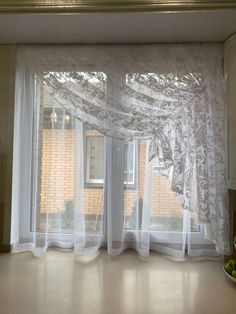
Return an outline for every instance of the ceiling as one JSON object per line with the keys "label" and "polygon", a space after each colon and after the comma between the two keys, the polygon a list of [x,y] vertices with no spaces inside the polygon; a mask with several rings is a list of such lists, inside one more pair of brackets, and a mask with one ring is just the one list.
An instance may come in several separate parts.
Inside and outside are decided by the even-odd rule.
{"label": "ceiling", "polygon": [[223,41],[236,31],[236,9],[231,11],[171,13],[95,13],[53,15],[53,14],[42,15],[36,14],[0,14],[0,43],[5,43],[9,44],[16,43],[109,43],[142,42],[166,42],[219,41]]}

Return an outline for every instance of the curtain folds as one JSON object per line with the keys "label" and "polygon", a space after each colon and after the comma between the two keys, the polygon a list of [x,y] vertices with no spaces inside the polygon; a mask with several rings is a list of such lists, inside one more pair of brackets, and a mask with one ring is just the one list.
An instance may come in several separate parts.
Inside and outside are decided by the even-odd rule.
{"label": "curtain folds", "polygon": [[[43,255],[49,245],[60,245],[64,247],[73,247],[78,255],[95,252],[103,245],[107,245],[110,254],[119,254],[127,247],[134,248],[145,257],[151,249],[182,257],[187,250],[189,255],[212,254],[229,254],[229,216],[227,204],[226,169],[226,105],[222,64],[223,50],[220,44],[196,45],[125,45],[18,46],[16,87],[13,198],[13,247],[17,250],[31,247],[35,255]],[[156,183],[160,175],[165,179],[172,198],[179,203],[181,209],[168,217],[161,208],[155,209],[158,202],[160,185]],[[94,197],[93,206],[89,203]]]}

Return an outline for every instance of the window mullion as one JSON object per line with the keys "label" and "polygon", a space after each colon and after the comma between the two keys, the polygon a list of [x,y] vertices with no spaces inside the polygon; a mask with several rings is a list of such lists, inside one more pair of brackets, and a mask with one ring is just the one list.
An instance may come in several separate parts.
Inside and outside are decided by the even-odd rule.
{"label": "window mullion", "polygon": [[[122,140],[110,137],[105,137],[105,186],[104,184],[105,201],[106,217],[105,215],[107,229],[106,227],[107,232],[106,237],[107,237],[108,247],[109,250],[116,249],[116,245],[118,248],[123,239],[123,227],[124,205],[124,171],[125,145],[124,140]],[[108,75],[107,88],[107,97],[117,100],[121,100],[122,94],[119,88],[113,83],[116,82],[119,86],[122,82],[122,73],[116,73]]]}

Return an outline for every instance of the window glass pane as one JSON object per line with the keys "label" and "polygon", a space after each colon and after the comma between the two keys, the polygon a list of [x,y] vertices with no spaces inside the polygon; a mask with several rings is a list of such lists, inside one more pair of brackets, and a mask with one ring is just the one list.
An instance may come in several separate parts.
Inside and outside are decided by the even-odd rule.
{"label": "window glass pane", "polygon": [[[159,173],[153,166],[152,173],[150,196],[151,197],[150,208],[150,229],[153,231],[164,231],[162,232],[171,231],[183,232],[183,210],[180,201],[171,190],[171,183],[167,178],[159,174]],[[143,140],[139,145],[137,164],[137,183],[135,188],[133,189],[126,188],[124,198],[124,224],[126,229],[140,229],[142,226],[142,213],[144,192],[145,176],[146,143]],[[191,213],[191,231],[194,232],[200,231],[199,226],[196,222],[196,217]]]}
{"label": "window glass pane", "polygon": [[[150,185],[151,186],[150,195],[150,229],[153,231],[183,231],[183,210],[180,201],[171,190],[171,183],[167,178],[159,174],[160,173],[153,166]],[[135,188],[132,189],[126,188],[124,198],[124,219],[125,228],[130,229],[140,229],[142,226],[142,213],[144,192],[145,176],[146,142],[142,140],[139,144],[137,163],[137,182]],[[157,86],[164,84],[162,75],[159,73],[128,73],[126,76],[127,96],[128,101],[135,106],[137,106],[136,100],[131,96],[136,93],[140,93],[139,101],[141,106],[142,97],[149,97],[150,105],[152,105],[154,99],[165,100],[171,95],[164,96],[157,88],[153,90],[153,86]],[[192,225],[192,231],[199,231],[199,225],[195,223],[196,217],[191,213]],[[127,175],[131,174],[129,164],[126,164],[127,170]],[[174,83],[178,85],[178,80]]]}
{"label": "window glass pane", "polygon": [[[53,103],[51,103],[52,107],[51,108],[47,107],[42,109],[42,139],[41,162],[39,166],[40,176],[40,180],[39,184],[40,188],[40,198],[39,209],[40,221],[39,230],[42,231],[46,229],[53,232],[59,232],[62,228],[64,232],[70,232],[73,230],[74,204],[74,181],[75,158],[74,153],[75,133],[73,127],[73,118],[63,109],[53,107]],[[81,145],[79,142],[78,148],[81,152]],[[49,105],[47,101],[47,106]]]}
{"label": "window glass pane", "polygon": [[[103,205],[104,195],[103,188],[104,176],[103,172],[104,166],[104,137],[96,131],[86,129],[86,134],[89,138],[88,143],[85,139],[85,132],[81,122],[74,117],[45,92],[42,90],[40,109],[39,125],[40,149],[38,156],[39,163],[38,168],[39,185],[38,194],[38,207],[37,214],[39,216],[37,229],[42,232],[45,231],[63,233],[74,233],[74,215],[79,208],[83,205],[83,210],[85,214],[85,225],[86,231],[90,233],[103,234]],[[99,189],[95,188],[88,188],[86,184],[87,173],[90,180],[99,180]],[[90,73],[81,73],[91,84],[96,85],[97,81],[96,77]],[[86,172],[86,168],[81,166],[83,162],[87,163],[87,150],[89,154],[88,163],[88,172]],[[106,87],[106,76],[103,72],[104,90]],[[77,202],[75,199],[77,194],[84,200]],[[35,219],[33,214],[31,220]]]}

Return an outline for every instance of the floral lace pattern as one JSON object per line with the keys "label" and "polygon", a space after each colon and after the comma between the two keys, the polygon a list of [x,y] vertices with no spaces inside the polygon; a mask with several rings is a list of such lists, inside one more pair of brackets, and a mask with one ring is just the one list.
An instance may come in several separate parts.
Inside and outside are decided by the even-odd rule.
{"label": "floral lace pattern", "polygon": [[199,221],[205,225],[207,238],[215,243],[218,253],[225,254],[230,253],[229,238],[229,218],[227,206],[225,130],[225,102],[222,63],[223,51],[221,45],[188,45],[119,46],[96,46],[53,47],[22,47],[20,57],[30,70],[36,73],[37,78],[43,89],[56,103],[58,107],[62,107],[86,124],[106,135],[129,141],[134,140],[147,140],[151,142],[149,154],[149,161],[156,157],[159,162],[156,167],[159,172],[169,177],[172,183],[172,190],[181,197],[183,208],[198,213]]}

